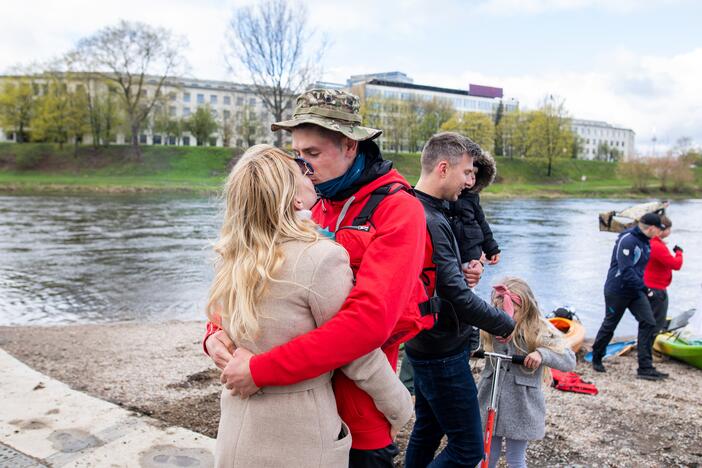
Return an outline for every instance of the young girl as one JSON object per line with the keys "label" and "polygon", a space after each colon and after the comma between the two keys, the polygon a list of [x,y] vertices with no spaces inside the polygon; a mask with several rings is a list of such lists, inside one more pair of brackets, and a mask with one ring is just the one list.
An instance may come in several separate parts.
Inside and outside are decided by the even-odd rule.
{"label": "young girl", "polygon": [[[481,332],[485,350],[510,355],[527,355],[523,366],[504,362],[506,372],[502,372],[497,405],[497,413],[489,461],[490,468],[494,468],[499,460],[503,439],[506,439],[506,460],[509,468],[526,467],[526,449],[528,441],[542,439],[545,434],[545,403],[542,388],[542,381],[550,382],[549,366],[564,371],[572,371],[576,364],[575,355],[566,345],[561,333],[542,318],[534,295],[527,283],[519,278],[505,278],[502,284],[495,286],[492,297],[493,304],[509,313],[513,309],[516,326],[510,338],[504,342],[485,332]],[[478,386],[478,396],[483,424],[485,423],[494,369],[492,361],[488,358]]]}

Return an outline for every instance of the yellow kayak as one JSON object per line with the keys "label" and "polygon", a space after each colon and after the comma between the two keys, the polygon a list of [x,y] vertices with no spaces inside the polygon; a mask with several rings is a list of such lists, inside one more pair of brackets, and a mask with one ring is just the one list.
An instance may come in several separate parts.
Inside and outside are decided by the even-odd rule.
{"label": "yellow kayak", "polygon": [[576,353],[580,350],[585,338],[585,330],[583,325],[579,321],[558,317],[548,318],[549,322],[565,335],[565,339],[570,348]]}

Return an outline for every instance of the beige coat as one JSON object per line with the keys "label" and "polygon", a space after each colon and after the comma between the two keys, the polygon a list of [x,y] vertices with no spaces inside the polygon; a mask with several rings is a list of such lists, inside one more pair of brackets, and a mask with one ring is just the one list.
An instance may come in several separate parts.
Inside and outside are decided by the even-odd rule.
{"label": "beige coat", "polygon": [[[294,467],[311,467],[330,468],[347,466],[351,439],[348,429],[338,414],[329,373],[289,386],[263,388],[261,393],[242,400],[223,389],[221,397],[221,415],[216,446],[216,466],[237,468]],[[352,287],[352,274],[346,249],[325,238],[312,244],[297,241],[284,243],[285,262],[275,276],[280,282],[272,283],[260,306],[264,316],[260,321],[260,335],[254,342],[234,340],[236,345],[244,347],[255,353],[263,353],[319,326],[336,314]],[[402,427],[411,417],[413,407],[411,397],[394,373],[385,355],[380,350],[376,350],[344,367],[342,371],[373,398],[380,411],[390,418],[394,428]],[[225,322],[224,329],[232,336]]]}

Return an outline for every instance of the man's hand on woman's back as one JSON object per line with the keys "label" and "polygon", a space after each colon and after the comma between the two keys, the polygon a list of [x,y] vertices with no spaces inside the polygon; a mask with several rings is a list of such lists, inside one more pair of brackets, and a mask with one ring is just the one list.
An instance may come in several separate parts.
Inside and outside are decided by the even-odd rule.
{"label": "man's hand on woman's back", "polygon": [[229,361],[232,359],[235,348],[234,344],[224,330],[219,330],[206,338],[205,346],[208,354],[219,369],[224,370]]}

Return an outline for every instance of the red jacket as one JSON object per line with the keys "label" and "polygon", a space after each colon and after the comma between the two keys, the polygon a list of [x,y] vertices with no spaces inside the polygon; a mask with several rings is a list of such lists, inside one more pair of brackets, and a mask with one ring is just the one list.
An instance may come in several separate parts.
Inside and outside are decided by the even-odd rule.
{"label": "red jacket", "polygon": [[644,282],[647,287],[655,289],[666,289],[672,281],[672,270],[680,270],[683,263],[683,255],[682,251],[677,251],[673,257],[666,245],[659,237],[653,237],[650,242],[650,258],[644,272]]}
{"label": "red jacket", "polygon": [[[396,368],[400,343],[407,341],[423,329],[418,304],[428,299],[420,278],[424,259],[426,228],[424,211],[420,202],[404,190],[386,196],[374,212],[367,229],[354,229],[350,226],[365,204],[372,191],[390,183],[400,184],[409,189],[409,185],[396,170],[392,170],[360,188],[351,198],[339,201],[321,200],[313,208],[313,219],[322,227],[336,233],[336,240],[348,250],[355,279],[355,285],[338,313],[324,325],[266,353],[254,356],[250,363],[251,374],[258,387],[288,385],[317,376],[342,366],[377,348],[382,348],[394,369]],[[389,424],[373,403],[372,399],[343,374],[336,373],[333,380],[334,391],[340,416],[349,426],[352,434],[353,448],[367,450],[382,448],[391,443]],[[208,336],[216,330],[215,326],[208,324]],[[339,217],[346,206],[346,211],[338,229]]]}

